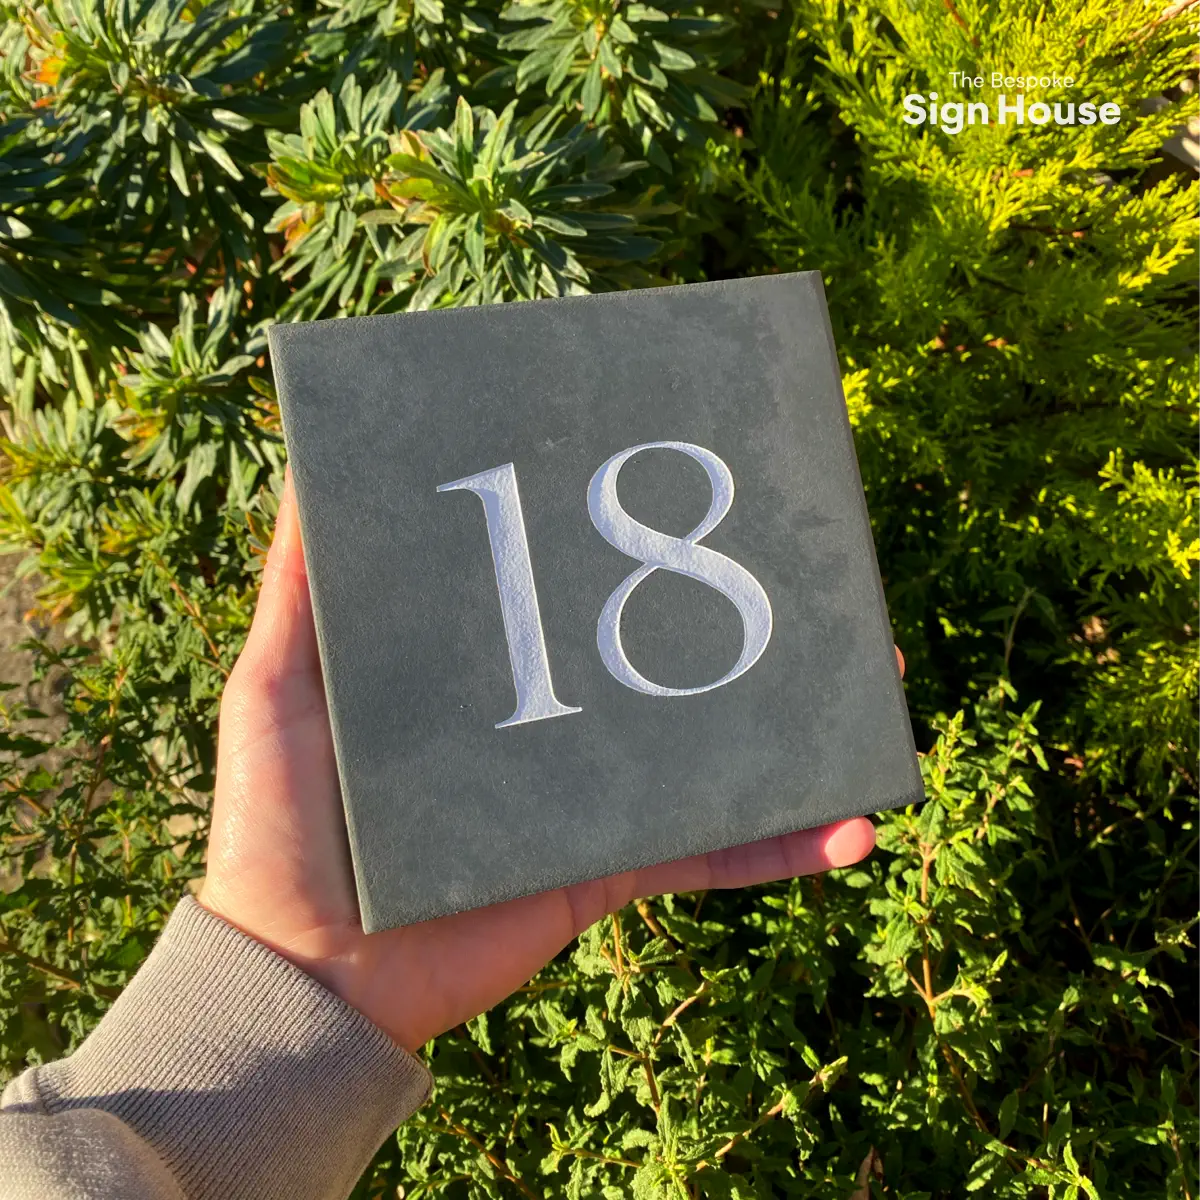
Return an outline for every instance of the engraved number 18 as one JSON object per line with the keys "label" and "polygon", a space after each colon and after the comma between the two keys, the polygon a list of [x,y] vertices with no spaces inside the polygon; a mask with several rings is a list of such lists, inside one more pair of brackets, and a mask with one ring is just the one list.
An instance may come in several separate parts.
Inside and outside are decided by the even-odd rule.
{"label": "engraved number 18", "polygon": [[[667,697],[704,693],[729,683],[748,670],[764,652],[772,633],[772,611],[766,592],[752,574],[735,561],[699,543],[720,524],[730,510],[734,495],[733,476],[724,461],[709,449],[685,442],[659,441],[633,446],[610,457],[594,474],[588,487],[588,511],[595,529],[616,549],[641,563],[609,596],[597,623],[597,647],[606,669],[622,684],[643,694]],[[706,686],[672,689],[647,679],[629,662],[621,642],[620,623],[624,605],[638,585],[660,568],[696,579],[719,591],[737,607],[743,623],[743,647],[736,664],[724,675]],[[515,712],[496,729],[582,711],[558,701],[553,686],[514,466],[510,463],[437,487],[438,492],[461,490],[474,492],[483,503],[517,700]],[[639,523],[624,510],[617,495],[617,478],[624,463],[638,452],[657,449],[678,451],[697,460],[707,473],[713,494],[706,517],[686,537],[673,537]]]}

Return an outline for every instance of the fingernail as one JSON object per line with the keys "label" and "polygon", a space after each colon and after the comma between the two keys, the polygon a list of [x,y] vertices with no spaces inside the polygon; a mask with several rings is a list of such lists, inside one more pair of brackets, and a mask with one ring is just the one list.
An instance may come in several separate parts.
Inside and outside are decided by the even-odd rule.
{"label": "fingernail", "polygon": [[830,836],[825,845],[826,857],[832,867],[845,867],[857,862],[870,853],[875,843],[875,833],[873,824],[865,818],[858,818],[840,825]]}

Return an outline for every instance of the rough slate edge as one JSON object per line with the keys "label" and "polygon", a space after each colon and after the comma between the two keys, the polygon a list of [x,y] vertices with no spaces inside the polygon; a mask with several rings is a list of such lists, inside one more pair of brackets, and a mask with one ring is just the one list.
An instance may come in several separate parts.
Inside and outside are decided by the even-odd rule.
{"label": "rough slate edge", "polygon": [[[841,398],[841,434],[846,445],[857,485],[858,507],[867,532],[867,545],[874,571],[873,577],[880,621],[884,629],[891,633],[891,626],[865,493],[841,378],[840,365],[821,273],[817,270],[783,274],[804,275],[811,282],[835,375],[838,393]],[[898,787],[895,801],[884,808],[869,805],[851,809],[843,820],[858,816],[867,816],[924,802],[925,796],[922,775],[910,718],[904,724],[910,754],[911,774],[908,788]],[[900,707],[908,715],[907,700],[898,661],[892,656],[892,678]]]}
{"label": "rough slate edge", "polygon": [[[652,288],[655,293],[670,293],[701,288],[721,290],[757,279],[806,278],[816,299],[842,405],[841,434],[847,446],[858,489],[859,516],[866,523],[868,548],[873,566],[878,615],[884,629],[891,629],[858,461],[841,381],[837,351],[820,272],[816,270]],[[923,802],[926,797],[910,720],[903,722],[911,755],[910,779],[898,782],[893,802],[881,807],[878,803],[848,808],[841,820],[870,815]],[[330,324],[344,319],[357,323],[406,319],[449,324],[481,306],[464,308],[428,310],[417,313],[383,314],[352,318],[329,318],[301,325]],[[286,371],[276,359],[275,348],[297,325],[283,324],[268,328],[268,340],[279,398],[285,445],[291,462],[292,448],[288,430]],[[356,855],[352,857],[360,917],[365,932],[374,933],[395,927],[394,922],[376,922]],[[603,304],[631,295],[626,291],[517,302],[523,310],[529,306]],[[311,595],[321,663],[327,663],[334,653],[325,636],[319,600],[315,592]],[[302,531],[306,506],[302,467],[293,466],[293,480]],[[334,747],[343,745],[336,708],[323,674]],[[567,872],[540,892],[587,881],[595,876]],[[897,660],[891,658],[895,695],[907,715],[907,702]],[[351,846],[359,839],[354,811],[343,803]],[[660,864],[661,858],[649,855],[644,861],[628,861],[621,871],[635,870]],[[724,840],[693,850],[696,855],[730,848]],[[348,792],[342,766],[343,754],[335,754],[343,798]],[[428,918],[417,918],[413,923],[454,913],[440,912]],[[816,827],[800,824],[789,833]],[[497,313],[509,305],[487,306]]]}

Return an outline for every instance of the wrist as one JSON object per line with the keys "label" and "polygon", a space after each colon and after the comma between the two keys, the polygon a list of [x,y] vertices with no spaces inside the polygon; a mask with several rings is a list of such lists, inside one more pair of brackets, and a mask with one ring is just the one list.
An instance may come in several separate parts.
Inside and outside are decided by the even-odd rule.
{"label": "wrist", "polygon": [[[98,1026],[70,1056],[35,1068],[39,1099],[49,1114],[84,1106],[114,1113],[154,1150],[196,1200],[249,1200],[266,1195],[346,1195],[387,1133],[425,1102],[433,1085],[427,1068],[335,993],[192,896],[185,896],[170,918],[153,951]],[[355,1114],[352,1122],[330,1119],[339,1112]]]}
{"label": "wrist", "polygon": [[269,918],[230,895],[221,884],[208,877],[196,897],[197,903],[208,912],[281,957],[361,1014],[396,1045],[407,1052],[414,1052],[423,1042],[407,1038],[393,1025],[380,1017],[365,997],[364,935],[357,925],[352,929],[290,922],[283,925],[273,913]]}

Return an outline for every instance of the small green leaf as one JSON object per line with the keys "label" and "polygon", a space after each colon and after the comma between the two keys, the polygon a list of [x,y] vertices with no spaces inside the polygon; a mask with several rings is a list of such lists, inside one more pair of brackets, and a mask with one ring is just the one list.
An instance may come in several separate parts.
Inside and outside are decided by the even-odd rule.
{"label": "small green leaf", "polygon": [[464,248],[473,273],[478,280],[485,274],[485,231],[483,218],[481,214],[477,213],[468,218],[464,232]]}
{"label": "small green leaf", "polygon": [[591,120],[595,117],[602,98],[601,64],[598,59],[592,62],[585,74],[581,96],[582,111],[585,120]]}
{"label": "small green leaf", "polygon": [[1001,1140],[1007,1139],[1013,1128],[1017,1116],[1020,1098],[1020,1093],[1015,1090],[1008,1093],[1002,1102],[998,1114],[998,1135]]}
{"label": "small green leaf", "polygon": [[697,65],[695,59],[684,51],[653,38],[651,44],[656,52],[659,64],[666,70],[693,70]]}

